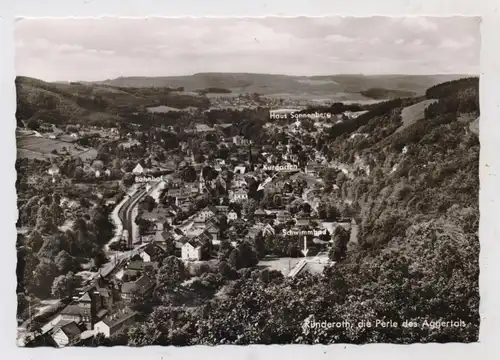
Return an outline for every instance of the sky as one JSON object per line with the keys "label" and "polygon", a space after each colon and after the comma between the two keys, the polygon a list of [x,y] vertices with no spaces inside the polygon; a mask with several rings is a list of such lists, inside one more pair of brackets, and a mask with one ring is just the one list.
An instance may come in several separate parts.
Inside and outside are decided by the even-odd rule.
{"label": "sky", "polygon": [[373,74],[479,74],[480,20],[476,17],[369,17],[365,18],[345,17],[265,17],[261,18],[112,18],[18,19],[15,29],[16,55],[16,71],[18,75],[29,76],[48,81],[95,81],[130,76],[166,76],[189,75],[202,72],[238,72],[294,75]]}

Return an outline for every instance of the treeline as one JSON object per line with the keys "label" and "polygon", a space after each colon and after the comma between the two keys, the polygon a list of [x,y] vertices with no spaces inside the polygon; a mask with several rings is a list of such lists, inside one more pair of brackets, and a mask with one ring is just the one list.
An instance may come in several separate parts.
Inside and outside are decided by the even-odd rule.
{"label": "treeline", "polygon": [[128,118],[136,120],[133,116],[139,108],[146,112],[146,107],[152,107],[164,105],[180,109],[191,107],[206,109],[210,106],[210,100],[204,96],[196,96],[175,92],[182,89],[158,88],[110,88],[109,92],[103,91],[97,92],[97,87],[102,85],[64,84],[53,84],[34,79],[22,77],[16,77],[17,101],[16,117],[19,125],[23,125],[20,121],[36,117],[50,123],[57,124],[80,123],[98,124],[103,123],[110,126],[114,122]]}
{"label": "treeline", "polygon": [[454,97],[458,94],[464,91],[470,91],[478,93],[479,85],[479,77],[471,77],[469,78],[464,78],[443,83],[431,87],[427,90],[425,94],[428,99],[437,99],[449,97],[451,96]]}
{"label": "treeline", "polygon": [[333,140],[345,134],[352,133],[362,126],[366,125],[373,119],[390,114],[392,110],[415,104],[422,99],[418,98],[410,98],[402,99],[398,98],[373,105],[370,110],[354,119],[345,120],[335,124],[329,129],[327,133],[330,140]]}
{"label": "treeline", "polygon": [[214,93],[223,94],[227,94],[232,92],[231,90],[224,88],[211,87],[204,89],[196,90],[197,93],[201,94]]}
{"label": "treeline", "polygon": [[410,91],[379,88],[371,88],[366,90],[360,91],[360,94],[366,97],[379,100],[380,99],[397,98],[406,97],[410,97],[416,94]]}
{"label": "treeline", "polygon": [[316,112],[324,113],[339,114],[349,111],[353,112],[362,111],[366,108],[359,104],[345,104],[340,102],[336,102],[329,106],[309,106],[305,109],[296,113],[299,114],[310,114]]}

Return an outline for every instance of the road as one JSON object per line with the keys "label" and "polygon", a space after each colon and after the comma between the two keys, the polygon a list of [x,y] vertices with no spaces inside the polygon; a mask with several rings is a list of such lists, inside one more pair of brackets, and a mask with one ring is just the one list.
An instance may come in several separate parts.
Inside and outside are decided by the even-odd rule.
{"label": "road", "polygon": [[152,184],[149,190],[146,189],[145,185],[141,185],[141,189],[132,195],[131,195],[127,202],[120,208],[118,215],[123,225],[123,230],[128,230],[127,248],[132,249],[134,244],[134,239],[133,224],[135,220],[132,215],[134,209],[138,204],[141,201],[148,195],[155,191],[155,189],[159,186],[161,182],[157,182]]}
{"label": "road", "polygon": [[142,185],[139,191],[131,195],[128,199],[123,206],[119,209],[118,215],[123,225],[123,230],[127,230],[128,232],[127,246],[130,250],[133,246],[132,222],[135,220],[131,217],[132,211],[137,204],[146,196],[147,192],[145,185]]}

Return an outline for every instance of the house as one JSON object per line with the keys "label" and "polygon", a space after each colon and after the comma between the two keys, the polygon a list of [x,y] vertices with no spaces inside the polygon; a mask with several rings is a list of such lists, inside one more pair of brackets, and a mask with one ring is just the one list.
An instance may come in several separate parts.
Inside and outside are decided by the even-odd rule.
{"label": "house", "polygon": [[137,164],[135,168],[132,171],[133,174],[143,174],[144,172],[144,168],[140,165],[142,164]]}
{"label": "house", "polygon": [[49,172],[47,173],[53,176],[58,175],[60,172],[59,168],[54,164],[51,168],[49,168],[47,172]]}
{"label": "house", "polygon": [[231,191],[229,195],[229,198],[230,202],[239,202],[243,201],[248,200],[248,195],[246,191],[242,190],[238,190],[236,191]]}
{"label": "house", "polygon": [[229,207],[226,205],[216,205],[215,207],[218,212],[222,214],[227,215],[229,212]]}
{"label": "house", "polygon": [[186,261],[195,260],[200,260],[201,258],[201,243],[195,239],[189,239],[182,247],[181,252],[181,256],[182,260],[188,260]]}
{"label": "house", "polygon": [[243,189],[247,187],[247,181],[241,176],[237,176],[232,180],[231,185],[231,187],[235,189]]}
{"label": "house", "polygon": [[291,216],[289,212],[286,210],[282,211],[279,211],[276,215],[276,221],[278,221],[280,223],[284,223],[290,220],[291,220]]}
{"label": "house", "polygon": [[305,174],[315,176],[319,174],[319,173],[324,167],[323,165],[315,163],[308,163],[304,170]]}
{"label": "house", "polygon": [[[163,254],[166,252],[162,248],[154,244],[151,243],[147,245],[146,246],[143,251],[140,252],[139,256],[140,256],[144,263],[150,263],[157,253],[158,254]],[[165,234],[168,238],[168,233],[163,231],[158,233],[163,234]],[[162,240],[165,241],[165,239],[162,234]]]}
{"label": "house", "polygon": [[124,309],[116,313],[97,323],[94,328],[96,334],[101,333],[108,338],[118,333],[128,326],[134,324],[137,313],[132,311],[128,309]]}
{"label": "house", "polygon": [[246,170],[246,167],[241,165],[240,166],[236,166],[234,169],[234,173],[237,174],[245,174]]}
{"label": "house", "polygon": [[212,223],[208,225],[205,231],[207,233],[210,235],[211,240],[218,240],[220,236],[220,228],[217,224],[213,223]]}
{"label": "house", "polygon": [[207,132],[211,132],[215,131],[215,129],[208,126],[209,125],[203,124],[196,124],[195,127],[195,132],[200,133]]}
{"label": "house", "polygon": [[249,140],[244,138],[245,137],[239,136],[234,136],[232,140],[233,140],[233,144],[235,144],[237,146],[242,146],[247,145],[249,144]]}
{"label": "house", "polygon": [[193,195],[198,194],[200,191],[200,187],[198,183],[196,182],[193,182],[189,183],[185,183],[184,185],[186,193]]}
{"label": "house", "polygon": [[262,229],[262,233],[264,236],[269,235],[275,235],[275,229],[269,224],[268,224]]}
{"label": "house", "polygon": [[184,195],[184,190],[179,188],[172,188],[167,190],[167,196],[172,197],[180,197]]}
{"label": "house", "polygon": [[267,213],[265,211],[261,209],[257,209],[254,213],[253,215],[255,220],[258,221],[264,221],[267,217]]}
{"label": "house", "polygon": [[231,210],[227,215],[227,219],[233,221],[237,219],[238,219],[238,214],[233,210]]}
{"label": "house", "polygon": [[200,222],[205,222],[209,219],[213,217],[217,213],[217,209],[215,207],[211,206],[208,206],[198,212],[195,218],[195,221]]}
{"label": "house", "polygon": [[296,219],[295,221],[295,225],[299,227],[302,227],[310,225],[310,220],[308,219]]}
{"label": "house", "polygon": [[54,328],[52,335],[54,341],[58,347],[62,347],[73,344],[80,340],[80,336],[82,332],[76,322],[72,321],[60,327]]}
{"label": "house", "polygon": [[153,289],[155,285],[154,281],[147,275],[144,275],[135,281],[131,282],[126,282],[122,284],[121,295],[122,299],[126,302],[130,302],[135,294],[138,296],[143,297],[149,294]]}
{"label": "house", "polygon": [[76,303],[72,303],[65,308],[56,316],[42,327],[42,331],[47,331],[51,329],[59,324],[64,323],[68,323],[73,321],[77,323],[81,323],[86,324],[87,328],[91,328],[91,310],[81,307]]}

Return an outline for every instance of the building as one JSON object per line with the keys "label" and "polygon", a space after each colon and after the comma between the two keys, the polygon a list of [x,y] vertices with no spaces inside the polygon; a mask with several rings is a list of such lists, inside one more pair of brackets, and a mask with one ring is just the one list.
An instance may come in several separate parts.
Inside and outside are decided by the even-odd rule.
{"label": "building", "polygon": [[191,260],[196,260],[196,261],[201,259],[201,243],[195,239],[191,239],[184,243],[181,249],[181,256],[182,260],[193,261]]}
{"label": "building", "polygon": [[[155,254],[164,254],[165,250],[158,246],[154,244],[148,244],[144,249],[144,250],[140,252],[139,256],[140,256],[144,263],[150,263],[154,257]],[[163,234],[168,237],[168,232],[162,231],[158,231],[160,234]],[[162,236],[163,243],[166,239]]]}
{"label": "building", "polygon": [[208,225],[205,231],[210,237],[212,241],[214,240],[218,240],[220,236],[220,228],[217,224],[213,223],[212,223]]}
{"label": "building", "polygon": [[291,216],[289,212],[286,210],[282,211],[279,211],[276,215],[276,221],[278,221],[280,223],[284,223],[290,220],[291,220]]}
{"label": "building", "polygon": [[216,208],[211,206],[208,206],[198,212],[195,218],[195,221],[198,222],[205,222],[211,218],[216,215],[217,210]]}
{"label": "building", "polygon": [[238,219],[238,214],[233,210],[231,210],[227,215],[227,219],[233,221],[237,219]]}
{"label": "building", "polygon": [[310,224],[310,219],[296,219],[295,221],[295,225],[299,227],[309,226]]}
{"label": "building", "polygon": [[320,172],[324,167],[324,165],[315,163],[308,163],[304,170],[305,174],[315,176],[319,174]]}
{"label": "building", "polygon": [[[130,277],[136,277],[141,275],[145,272],[148,267],[150,267],[153,269],[158,269],[158,263],[156,262],[145,262],[141,260],[130,261],[126,266],[123,273]],[[133,258],[135,259],[139,258],[140,260],[140,255],[138,255]]]}
{"label": "building", "polygon": [[126,282],[122,284],[121,292],[121,296],[125,303],[132,301],[134,295],[142,297],[146,296],[151,293],[155,285],[154,281],[147,275],[144,275],[135,281],[131,282]]}
{"label": "building", "polygon": [[265,211],[261,209],[257,209],[254,213],[253,215],[255,220],[258,221],[264,221],[267,217],[267,213]]}
{"label": "building", "polygon": [[58,167],[54,164],[51,168],[49,168],[47,172],[49,172],[47,173],[53,176],[59,175],[60,171]]}
{"label": "building", "polygon": [[239,136],[234,136],[232,140],[233,140],[233,144],[235,144],[237,146],[244,146],[249,144],[250,143],[249,140],[244,138],[245,137]]}
{"label": "building", "polygon": [[72,321],[60,327],[55,327],[52,333],[52,337],[54,341],[58,347],[62,347],[73,344],[80,340],[80,336],[82,332],[76,322]]}
{"label": "building", "polygon": [[245,174],[246,170],[246,168],[247,167],[239,165],[241,166],[236,166],[234,169],[234,173],[237,174]]}
{"label": "building", "polygon": [[140,165],[142,164],[137,164],[135,168],[132,171],[132,173],[137,175],[145,173],[144,172],[144,168]]}
{"label": "building", "polygon": [[229,207],[226,205],[216,205],[215,207],[219,213],[226,215],[229,213]]}
{"label": "building", "polygon": [[235,191],[231,191],[229,195],[229,198],[230,202],[239,202],[248,200],[248,195],[246,191],[242,190],[239,190]]}
{"label": "building", "polygon": [[132,325],[135,321],[137,313],[132,311],[128,309],[124,309],[112,315],[101,321],[96,324],[94,329],[96,334],[101,333],[108,338],[116,334],[125,329],[128,325]]}

